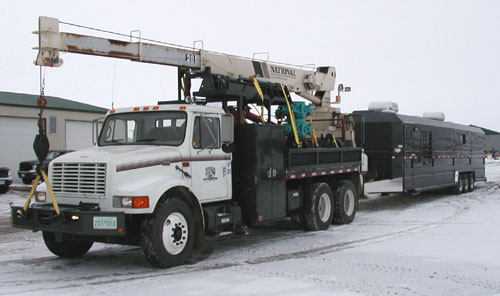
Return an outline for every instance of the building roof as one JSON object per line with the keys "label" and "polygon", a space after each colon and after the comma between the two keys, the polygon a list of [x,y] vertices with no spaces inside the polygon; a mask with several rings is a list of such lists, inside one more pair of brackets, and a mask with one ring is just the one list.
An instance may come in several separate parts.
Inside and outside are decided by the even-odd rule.
{"label": "building roof", "polygon": [[471,126],[479,128],[483,130],[486,135],[500,135],[500,133],[495,131],[491,130],[481,127],[473,125],[471,125]]}
{"label": "building roof", "polygon": [[[71,111],[83,112],[96,113],[106,113],[108,109],[92,105],[52,96],[44,96],[47,100],[47,104],[46,109],[62,110]],[[40,95],[36,95],[20,93],[6,92],[0,91],[0,105],[16,106],[20,107],[35,108],[39,108],[37,105],[37,100]]]}

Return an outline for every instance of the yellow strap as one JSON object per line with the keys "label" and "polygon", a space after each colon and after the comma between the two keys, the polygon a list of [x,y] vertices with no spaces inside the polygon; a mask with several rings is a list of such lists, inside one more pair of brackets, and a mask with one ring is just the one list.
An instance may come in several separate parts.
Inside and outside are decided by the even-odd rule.
{"label": "yellow strap", "polygon": [[283,84],[280,83],[281,88],[283,92],[287,106],[289,110],[290,118],[294,134],[295,141],[298,147],[301,148],[302,146],[302,144],[300,140],[299,139],[295,120],[294,113],[288,100],[288,96],[283,85]]}
{"label": "yellow strap", "polygon": [[319,146],[316,135],[313,124],[312,117],[311,115],[310,117],[310,121],[312,129],[312,142],[313,144],[316,148],[319,147]]}
{"label": "yellow strap", "polygon": [[[41,169],[41,175],[42,177],[45,182],[50,196],[52,200],[52,203],[57,214],[58,215],[60,214],[60,210],[57,202],[45,172]],[[25,204],[23,210],[26,212],[31,202],[31,200],[35,192],[41,177],[38,174],[33,182],[33,183],[28,199]]]}
{"label": "yellow strap", "polygon": [[42,170],[41,169],[41,174],[45,182],[50,196],[52,200],[52,203],[57,214],[58,215],[60,214],[60,210],[59,209],[58,204],[55,197],[48,179],[44,171]]}
{"label": "yellow strap", "polygon": [[261,119],[262,123],[265,123],[264,116],[264,96],[259,84],[257,80],[254,76],[252,76],[250,77],[260,97],[262,101],[261,108]]}
{"label": "yellow strap", "polygon": [[336,139],[335,135],[332,135],[333,137],[334,142],[336,146],[336,148],[339,148],[339,146],[336,140]]}
{"label": "yellow strap", "polygon": [[23,210],[26,212],[31,202],[32,197],[34,194],[38,185],[40,178],[40,177],[41,176],[37,175],[34,181],[33,181],[30,193],[28,199],[25,204]]}
{"label": "yellow strap", "polygon": [[185,92],[185,77],[183,76],[181,80],[181,89],[183,92],[184,94]]}

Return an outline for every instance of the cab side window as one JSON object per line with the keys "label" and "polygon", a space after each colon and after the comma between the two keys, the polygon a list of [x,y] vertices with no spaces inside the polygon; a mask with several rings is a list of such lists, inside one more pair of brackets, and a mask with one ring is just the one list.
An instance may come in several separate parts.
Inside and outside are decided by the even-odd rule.
{"label": "cab side window", "polygon": [[210,117],[199,116],[195,118],[194,125],[193,139],[192,144],[193,148],[198,149],[215,149],[220,148],[220,122],[218,118]]}

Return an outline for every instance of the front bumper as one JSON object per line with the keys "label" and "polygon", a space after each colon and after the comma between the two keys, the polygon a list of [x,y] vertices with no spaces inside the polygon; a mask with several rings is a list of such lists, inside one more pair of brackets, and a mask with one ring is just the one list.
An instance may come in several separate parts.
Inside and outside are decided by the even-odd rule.
{"label": "front bumper", "polygon": [[[71,206],[59,205],[61,215],[57,215],[51,204],[33,204],[25,213],[22,206],[11,206],[11,210],[12,226],[18,228],[31,229],[34,231],[45,231],[56,232],[87,236],[109,236],[122,237],[126,235],[125,220],[125,214],[122,212],[102,212],[98,210],[88,210],[75,206]],[[114,221],[104,226],[101,221]]]}
{"label": "front bumper", "polygon": [[12,179],[10,178],[0,178],[0,186],[6,185],[9,186],[12,184]]}

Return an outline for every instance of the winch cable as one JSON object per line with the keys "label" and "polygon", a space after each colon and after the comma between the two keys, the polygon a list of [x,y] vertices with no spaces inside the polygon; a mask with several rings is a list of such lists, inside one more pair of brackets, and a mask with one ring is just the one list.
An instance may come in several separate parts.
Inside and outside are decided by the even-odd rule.
{"label": "winch cable", "polygon": [[50,146],[46,133],[46,127],[43,118],[43,112],[47,105],[47,101],[44,94],[45,82],[45,75],[42,75],[42,66],[40,66],[40,96],[37,100],[37,105],[40,109],[38,116],[38,120],[37,124],[38,128],[38,133],[35,137],[33,148],[39,162],[36,168],[36,172],[37,174],[33,182],[28,199],[25,204],[23,210],[27,211],[40,180],[41,178],[45,183],[57,215],[60,215],[60,210],[49,181],[43,167],[44,161],[46,160]]}

